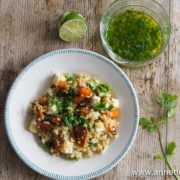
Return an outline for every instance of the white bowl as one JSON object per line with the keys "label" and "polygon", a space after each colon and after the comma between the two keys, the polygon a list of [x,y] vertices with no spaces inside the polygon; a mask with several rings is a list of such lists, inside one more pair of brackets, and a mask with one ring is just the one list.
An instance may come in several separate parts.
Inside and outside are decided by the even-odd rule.
{"label": "white bowl", "polygon": [[[115,64],[105,57],[96,53],[90,51],[78,49],[62,49],[64,50],[59,50],[48,53],[38,58],[28,65],[19,75],[16,79],[11,88],[8,95],[5,108],[5,125],[8,137],[12,146],[20,158],[31,168],[41,174],[54,179],[68,180],[79,179],[89,179],[100,175],[106,172],[116,165],[127,153],[133,142],[137,132],[139,115],[139,109],[137,97],[134,89],[131,83],[123,71]],[[112,87],[121,105],[121,116],[120,120],[121,122],[118,129],[118,136],[110,145],[104,153],[78,161],[68,161],[61,158],[52,156],[43,150],[43,148],[36,142],[34,135],[27,131],[25,127],[27,116],[27,110],[30,102],[49,86],[50,82],[49,77],[55,72],[60,72],[64,73],[67,72],[72,73],[83,72],[91,74],[109,83]]]}

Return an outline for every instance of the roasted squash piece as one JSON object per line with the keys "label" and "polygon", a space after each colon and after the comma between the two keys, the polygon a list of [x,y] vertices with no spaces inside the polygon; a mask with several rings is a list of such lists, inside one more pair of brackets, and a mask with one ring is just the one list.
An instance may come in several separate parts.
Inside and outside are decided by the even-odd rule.
{"label": "roasted squash piece", "polygon": [[89,136],[89,132],[87,128],[85,127],[76,126],[74,129],[74,133],[76,140],[77,144],[81,146],[82,147],[86,147],[88,144]]}

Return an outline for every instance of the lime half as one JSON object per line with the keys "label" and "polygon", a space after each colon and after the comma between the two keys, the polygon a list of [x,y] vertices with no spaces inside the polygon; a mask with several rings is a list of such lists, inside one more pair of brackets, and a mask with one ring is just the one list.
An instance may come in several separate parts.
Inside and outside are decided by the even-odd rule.
{"label": "lime half", "polygon": [[58,25],[57,23],[58,28],[59,36],[62,40],[70,42],[76,41],[83,38],[85,35],[87,28],[87,26],[85,22],[85,18],[79,13],[74,11],[70,12],[68,12],[66,13],[58,19]]}

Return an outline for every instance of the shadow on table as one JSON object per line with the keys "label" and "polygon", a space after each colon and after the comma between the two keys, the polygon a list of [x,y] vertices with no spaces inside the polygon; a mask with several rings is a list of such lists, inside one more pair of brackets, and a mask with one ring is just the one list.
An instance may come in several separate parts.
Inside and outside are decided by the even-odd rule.
{"label": "shadow on table", "polygon": [[8,141],[5,130],[4,123],[4,110],[6,98],[11,85],[19,72],[16,69],[13,62],[9,61],[10,62],[7,61],[5,65],[3,70],[0,73],[0,83],[1,81],[0,90],[0,139],[0,179],[4,177],[7,177],[7,173],[8,174],[9,179],[21,179],[21,174],[25,174],[28,179],[46,179],[44,177],[40,175],[36,173],[35,173],[26,166],[24,164],[16,155]]}

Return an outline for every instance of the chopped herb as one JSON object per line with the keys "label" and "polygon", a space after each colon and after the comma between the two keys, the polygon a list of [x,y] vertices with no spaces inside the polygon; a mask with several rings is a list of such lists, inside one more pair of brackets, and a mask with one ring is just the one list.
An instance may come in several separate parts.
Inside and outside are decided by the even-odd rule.
{"label": "chopped herb", "polygon": [[113,109],[115,107],[113,105],[109,105],[109,107],[107,108],[109,111]]}
{"label": "chopped herb", "polygon": [[61,112],[63,108],[63,106],[62,101],[57,97],[55,96],[49,99],[49,103],[52,105],[55,105],[57,108],[59,112]]}
{"label": "chopped herb", "polygon": [[66,81],[74,81],[74,77],[72,76],[68,73],[65,74]]}
{"label": "chopped herb", "polygon": [[98,82],[96,81],[94,81],[90,83],[90,88],[97,94],[101,93],[105,93],[109,92],[111,88],[110,87],[110,86],[105,84],[101,84]]}
{"label": "chopped herb", "polygon": [[90,142],[88,144],[89,147],[93,147],[94,144]]}
{"label": "chopped herb", "polygon": [[110,110],[115,106],[111,105],[107,106],[108,105],[104,102],[98,102],[96,106],[96,110],[99,111],[103,111]]}
{"label": "chopped herb", "polygon": [[77,161],[79,159],[76,157],[67,157],[67,160],[73,161]]}
{"label": "chopped herb", "polygon": [[96,88],[99,84],[99,82],[98,82],[94,80],[95,81],[90,82],[89,84],[91,89],[93,90],[97,89]]}
{"label": "chopped herb", "polygon": [[95,126],[95,122],[96,123],[94,120],[93,122],[88,124],[88,128],[91,132],[92,130]]}
{"label": "chopped herb", "polygon": [[99,93],[106,93],[110,91],[110,86],[103,84],[101,84],[96,87],[96,88]]}

